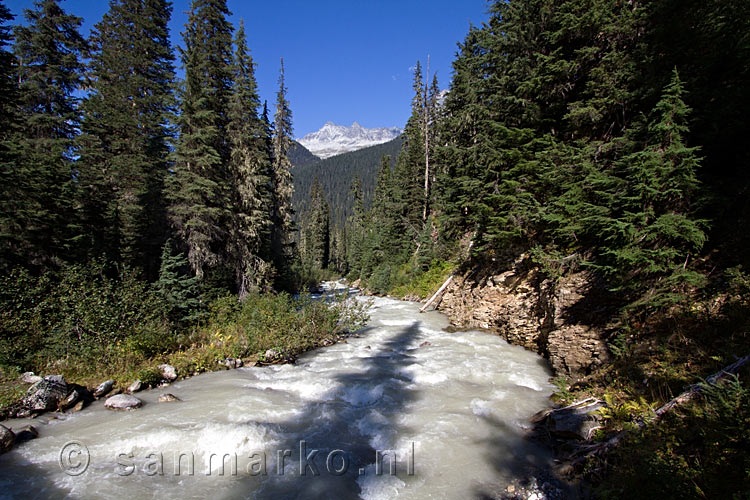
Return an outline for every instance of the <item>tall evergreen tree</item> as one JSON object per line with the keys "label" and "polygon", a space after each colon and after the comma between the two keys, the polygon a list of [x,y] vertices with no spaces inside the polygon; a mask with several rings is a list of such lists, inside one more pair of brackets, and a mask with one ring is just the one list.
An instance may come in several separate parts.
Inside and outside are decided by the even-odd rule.
{"label": "tall evergreen tree", "polygon": [[398,216],[401,227],[399,246],[403,252],[409,253],[416,247],[416,243],[424,222],[425,192],[424,188],[425,170],[425,121],[426,99],[421,64],[418,60],[414,70],[413,86],[414,94],[412,101],[412,112],[404,131],[405,141],[401,152],[398,157],[395,170],[394,195],[398,205]]}
{"label": "tall evergreen tree", "polygon": [[187,250],[189,262],[196,275],[202,277],[208,269],[216,269],[225,262],[226,243],[231,220],[231,200],[230,147],[227,134],[228,110],[232,79],[232,28],[227,18],[230,14],[225,0],[193,0],[184,35],[185,48],[182,52],[182,60],[185,70],[185,80],[181,98],[181,111],[178,120],[180,135],[177,145],[174,172],[168,186],[170,218]]}
{"label": "tall evergreen tree", "polygon": [[310,191],[310,209],[305,222],[305,258],[311,262],[317,269],[328,269],[331,249],[330,222],[330,208],[324,192],[317,178],[315,178]]}
{"label": "tall evergreen tree", "polygon": [[349,192],[354,201],[353,213],[350,217],[346,226],[347,244],[346,242],[348,267],[353,274],[359,279],[361,273],[366,276],[372,269],[363,270],[363,259],[365,239],[365,213],[363,200],[362,183],[361,179],[357,175],[352,182]]}
{"label": "tall evergreen tree", "polygon": [[673,274],[686,267],[690,255],[700,250],[706,240],[701,221],[695,219],[693,203],[699,185],[696,174],[701,160],[697,155],[698,148],[687,147],[684,139],[688,132],[687,117],[690,111],[683,99],[684,87],[675,69],[671,81],[654,109],[653,118],[645,130],[645,148],[622,157],[617,168],[627,186],[617,201],[615,217],[603,222],[601,248],[604,270],[615,279],[614,285],[629,288],[641,288],[649,284],[653,278]]}
{"label": "tall evergreen tree", "polygon": [[90,248],[93,253],[104,252],[115,260],[121,254],[127,264],[142,269],[152,278],[156,277],[158,259],[165,239],[166,227],[163,187],[167,170],[173,106],[172,82],[174,77],[173,59],[168,26],[171,14],[171,3],[165,0],[111,0],[109,10],[94,28],[91,42],[93,53],[89,74],[91,94],[85,103],[80,144],[79,179],[88,232],[93,236]]}
{"label": "tall evergreen tree", "polygon": [[73,159],[73,142],[79,122],[76,91],[80,89],[83,69],[81,58],[86,52],[86,43],[78,30],[82,22],[80,18],[65,13],[56,0],[44,0],[35,2],[34,8],[25,10],[26,25],[16,28],[15,54],[18,60],[19,110],[23,118],[13,141],[18,153],[12,179],[15,184],[15,210],[13,219],[2,221],[10,226],[2,228],[2,233],[15,235],[9,243],[9,251],[15,255],[14,261],[39,269],[48,268],[72,257],[75,249],[75,238],[79,231],[75,226],[76,217],[74,204],[75,190]]}
{"label": "tall evergreen tree", "polygon": [[272,149],[273,157],[272,181],[273,189],[273,205],[272,220],[274,225],[271,240],[271,248],[276,268],[282,279],[282,287],[286,286],[283,281],[288,273],[292,250],[291,234],[293,230],[293,210],[291,204],[293,192],[292,176],[290,171],[291,163],[288,157],[288,153],[291,146],[293,134],[292,123],[292,114],[287,97],[283,60],[282,58],[279,80],[279,89],[277,93],[273,127]]}
{"label": "tall evergreen tree", "polygon": [[270,264],[264,254],[264,246],[271,233],[271,192],[269,188],[270,180],[271,158],[268,144],[269,138],[266,124],[258,114],[260,105],[254,71],[254,63],[248,51],[243,20],[235,36],[235,50],[233,70],[233,89],[229,104],[229,119],[228,130],[230,145],[230,164],[233,186],[233,201],[232,227],[228,243],[228,258],[234,272],[236,286],[241,298],[251,289],[270,285]]}

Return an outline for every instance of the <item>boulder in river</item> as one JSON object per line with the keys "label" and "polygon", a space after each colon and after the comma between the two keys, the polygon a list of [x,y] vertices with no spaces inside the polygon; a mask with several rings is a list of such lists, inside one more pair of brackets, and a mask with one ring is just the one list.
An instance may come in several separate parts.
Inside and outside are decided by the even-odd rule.
{"label": "boulder in river", "polygon": [[15,441],[15,434],[11,430],[4,426],[0,424],[0,454],[7,452],[11,449]]}
{"label": "boulder in river", "polygon": [[21,376],[20,380],[24,382],[30,384],[34,384],[42,380],[42,377],[36,375],[32,372],[26,372]]}
{"label": "boulder in river", "polygon": [[22,401],[22,406],[26,409],[32,412],[41,412],[56,409],[61,401],[67,396],[68,392],[67,384],[61,375],[51,375],[42,379],[30,387]]}
{"label": "boulder in river", "polygon": [[132,410],[142,406],[142,401],[136,397],[131,395],[120,394],[108,398],[105,403],[105,408],[113,410]]}
{"label": "boulder in river", "polygon": [[108,380],[101,383],[95,390],[93,394],[94,398],[99,398],[104,396],[109,393],[112,389],[114,385],[114,380]]}
{"label": "boulder in river", "polygon": [[139,391],[143,389],[143,384],[141,380],[139,379],[135,381],[127,388],[127,392],[132,394]]}
{"label": "boulder in river", "polygon": [[174,395],[170,393],[163,393],[165,394],[161,394],[158,398],[158,403],[171,402],[177,402],[181,401],[181,399]]}
{"label": "boulder in river", "polygon": [[27,425],[16,431],[15,432],[15,444],[17,444],[37,438],[39,435],[38,431],[35,427],[31,425]]}
{"label": "boulder in river", "polygon": [[167,364],[162,364],[157,367],[160,371],[163,378],[168,381],[171,382],[177,379],[178,375],[176,370],[174,366]]}

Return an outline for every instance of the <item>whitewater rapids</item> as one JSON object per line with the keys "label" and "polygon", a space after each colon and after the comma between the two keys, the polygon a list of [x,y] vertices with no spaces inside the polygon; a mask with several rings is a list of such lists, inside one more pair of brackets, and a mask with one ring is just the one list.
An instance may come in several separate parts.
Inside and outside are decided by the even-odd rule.
{"label": "whitewater rapids", "polygon": [[[29,422],[39,429],[39,438],[22,444],[0,458],[0,498],[246,498],[427,499],[490,498],[500,495],[512,480],[551,460],[547,451],[523,438],[531,415],[548,405],[550,372],[543,358],[485,332],[447,332],[448,320],[438,312],[418,313],[419,304],[382,298],[353,300],[372,300],[369,325],[344,342],[305,354],[295,364],[245,368],[207,374],[177,382],[166,388],[138,393],[145,406],[133,412],[111,412],[99,400],[80,413],[52,419],[48,415]],[[183,402],[157,404],[159,393],[175,393]],[[28,421],[10,421],[3,424],[17,429]]]}

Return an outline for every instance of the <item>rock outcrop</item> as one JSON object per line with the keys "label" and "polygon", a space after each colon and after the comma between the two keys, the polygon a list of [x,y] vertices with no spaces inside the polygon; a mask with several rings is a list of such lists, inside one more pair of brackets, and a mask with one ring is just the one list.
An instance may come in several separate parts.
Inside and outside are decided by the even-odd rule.
{"label": "rock outcrop", "polygon": [[556,373],[577,378],[587,375],[597,367],[609,360],[609,352],[604,336],[601,307],[592,297],[597,295],[598,289],[591,274],[583,271],[569,274],[555,281],[546,277],[526,256],[522,256],[505,272],[482,275],[470,274],[453,279],[437,308],[447,315],[455,326],[488,329],[496,331],[512,344],[522,345],[547,357]]}

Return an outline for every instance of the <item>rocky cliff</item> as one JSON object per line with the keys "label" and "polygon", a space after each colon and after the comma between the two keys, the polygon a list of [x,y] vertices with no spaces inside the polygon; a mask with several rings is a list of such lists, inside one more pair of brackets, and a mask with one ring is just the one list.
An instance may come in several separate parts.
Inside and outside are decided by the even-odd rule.
{"label": "rocky cliff", "polygon": [[585,376],[609,360],[610,354],[605,338],[608,309],[605,301],[598,300],[607,293],[600,289],[593,276],[586,272],[575,272],[556,280],[545,277],[527,256],[522,256],[508,270],[496,274],[472,272],[453,280],[437,307],[447,315],[456,327],[477,327],[496,331],[511,343],[521,345],[533,350],[548,358],[556,374],[579,378]]}

